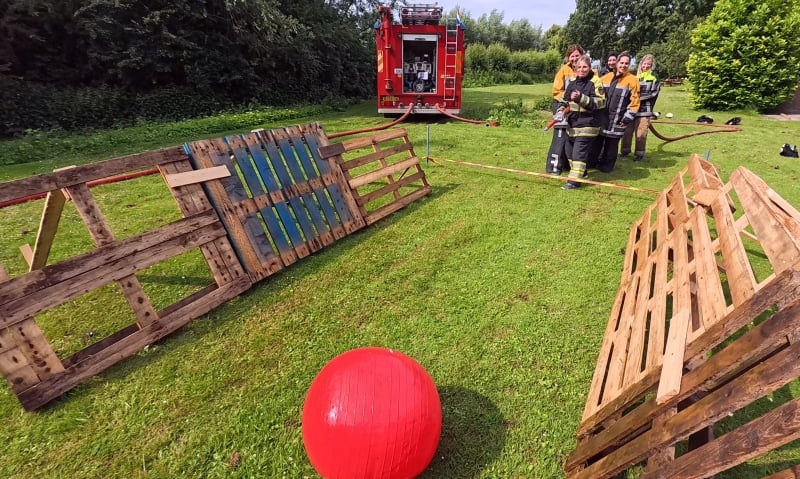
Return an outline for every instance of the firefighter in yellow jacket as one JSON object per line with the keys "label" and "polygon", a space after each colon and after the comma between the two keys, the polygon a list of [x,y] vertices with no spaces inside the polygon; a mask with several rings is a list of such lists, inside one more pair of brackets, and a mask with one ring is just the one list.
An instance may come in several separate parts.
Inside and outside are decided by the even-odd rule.
{"label": "firefighter in yellow jacket", "polygon": [[602,142],[600,146],[601,153],[597,165],[599,170],[609,174],[614,168],[618,155],[619,143],[625,132],[627,125],[633,123],[640,106],[640,99],[639,94],[640,84],[636,76],[629,72],[631,57],[630,52],[623,52],[617,56],[616,71],[610,72],[601,78],[606,98],[606,113],[598,140]]}
{"label": "firefighter in yellow jacket", "polygon": [[[603,121],[604,111],[606,101],[600,79],[591,68],[591,60],[589,56],[584,54],[578,60],[575,67],[576,75],[569,79],[561,104],[557,110],[556,119],[560,115],[564,115],[567,105],[570,112],[566,114],[567,130],[567,135],[566,153],[570,166],[569,178],[582,178],[586,176],[589,158],[592,152],[594,141],[598,134]],[[561,188],[566,189],[574,189],[580,186],[579,182],[569,181]]]}
{"label": "firefighter in yellow jacket", "polygon": [[621,143],[621,155],[626,156],[630,154],[632,141],[635,135],[634,161],[643,161],[645,154],[647,136],[651,118],[655,115],[654,107],[660,91],[660,82],[652,70],[656,67],[653,55],[647,54],[638,62],[637,75],[640,86],[640,107],[633,122],[627,127]]}

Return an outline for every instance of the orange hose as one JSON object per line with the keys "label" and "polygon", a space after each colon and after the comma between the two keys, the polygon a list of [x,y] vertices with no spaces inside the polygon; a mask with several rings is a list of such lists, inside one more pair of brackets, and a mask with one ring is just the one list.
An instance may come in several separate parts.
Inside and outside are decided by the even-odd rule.
{"label": "orange hose", "polygon": [[341,132],[328,135],[328,139],[336,138],[373,131],[377,131],[389,128],[405,120],[411,113],[413,109],[414,105],[409,105],[409,107],[403,115],[397,119],[389,123],[384,125],[380,125],[375,127],[349,131]]}
{"label": "orange hose", "polygon": [[445,110],[441,106],[436,105],[436,109],[441,113],[451,118],[461,121],[474,124],[484,124],[487,126],[498,126],[500,122],[495,122],[475,120],[466,118],[460,117]]}
{"label": "orange hose", "polygon": [[653,121],[649,123],[649,129],[656,137],[666,142],[676,141],[691,137],[705,134],[725,132],[736,132],[741,131],[740,127],[733,125],[723,125],[695,122],[669,121],[659,121],[659,124],[691,125],[698,126],[705,126],[714,128],[715,129],[697,131],[674,137],[668,137],[663,135],[656,131]]}

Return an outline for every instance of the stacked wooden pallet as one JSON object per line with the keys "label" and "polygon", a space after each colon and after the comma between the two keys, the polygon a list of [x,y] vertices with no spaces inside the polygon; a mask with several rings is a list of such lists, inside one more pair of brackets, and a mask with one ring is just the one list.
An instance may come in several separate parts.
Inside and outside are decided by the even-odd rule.
{"label": "stacked wooden pallet", "polygon": [[565,463],[568,478],[609,478],[632,467],[643,468],[645,478],[705,478],[736,466],[800,437],[800,399],[793,399],[719,437],[713,438],[713,425],[800,377],[800,346],[797,342],[800,318],[800,213],[751,172],[741,167],[732,174],[728,185],[722,182],[712,165],[695,156],[631,228],[620,287],[609,319],[574,450]]}
{"label": "stacked wooden pallet", "polygon": [[[250,288],[252,284],[430,192],[422,172],[404,130],[349,141],[345,144],[371,145],[378,152],[382,144],[398,139],[409,146],[376,155],[362,165],[377,161],[379,166],[366,178],[352,179],[340,156],[319,154],[330,145],[321,125],[313,124],[193,142],[182,148],[171,148],[58,171],[52,173],[0,184],[0,204],[42,194],[48,195],[36,245],[25,255],[31,271],[11,278],[0,264],[0,370],[26,410],[36,409],[112,365],[132,355],[189,322]],[[184,218],[128,238],[118,240],[88,186],[98,180],[155,166],[159,169]],[[36,316],[113,282],[118,285],[137,321],[65,358],[60,358],[36,320]],[[160,310],[156,310],[136,276],[138,272],[193,249],[200,249],[213,279],[213,284]],[[64,204],[69,198],[74,204],[96,247],[91,251],[47,266],[48,255]],[[356,189],[370,186],[374,191],[395,192],[402,187],[414,191],[408,196],[393,196],[389,203],[371,211]],[[393,180],[398,168],[391,158],[399,152],[403,157],[398,163],[415,170],[413,181]]]}

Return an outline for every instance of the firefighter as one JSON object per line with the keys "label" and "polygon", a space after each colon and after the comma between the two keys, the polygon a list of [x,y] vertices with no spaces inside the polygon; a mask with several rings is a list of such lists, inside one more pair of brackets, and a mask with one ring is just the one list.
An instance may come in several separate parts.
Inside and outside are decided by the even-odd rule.
{"label": "firefighter", "polygon": [[[594,141],[598,134],[605,114],[603,110],[606,102],[599,76],[592,70],[590,57],[584,54],[580,56],[575,65],[575,75],[569,79],[564,95],[555,116],[563,115],[568,105],[569,111],[565,118],[567,125],[567,136],[566,153],[570,167],[569,178],[584,178]],[[566,189],[574,189],[580,186],[579,182],[569,181],[561,188]]]}
{"label": "firefighter", "polygon": [[[581,45],[573,44],[568,47],[564,63],[555,75],[552,90],[553,101],[552,102],[552,109],[555,116],[559,106],[559,102],[562,98],[569,79],[575,75],[574,66],[577,61],[585,52]],[[568,169],[567,158],[565,154],[566,134],[567,123],[564,121],[558,121],[553,128],[553,136],[546,161],[546,172],[556,175],[560,175],[563,169]]]}
{"label": "firefighter", "polygon": [[606,117],[598,138],[601,143],[601,154],[598,161],[598,170],[607,173],[613,171],[617,158],[617,154],[620,140],[626,130],[627,125],[633,123],[640,107],[639,91],[640,85],[637,77],[629,72],[631,57],[630,52],[623,52],[617,57],[616,72],[609,72],[601,78],[606,98]]}
{"label": "firefighter", "polygon": [[632,140],[635,133],[635,154],[634,161],[643,161],[645,154],[647,137],[650,120],[654,115],[654,107],[660,91],[660,82],[652,71],[655,66],[654,56],[647,53],[638,64],[637,71],[637,76],[640,86],[640,106],[633,123],[627,126],[621,145],[621,156],[630,155]]}
{"label": "firefighter", "polygon": [[606,65],[600,71],[601,78],[607,74],[616,72],[616,66],[618,59],[619,55],[615,52],[610,52],[607,57]]}

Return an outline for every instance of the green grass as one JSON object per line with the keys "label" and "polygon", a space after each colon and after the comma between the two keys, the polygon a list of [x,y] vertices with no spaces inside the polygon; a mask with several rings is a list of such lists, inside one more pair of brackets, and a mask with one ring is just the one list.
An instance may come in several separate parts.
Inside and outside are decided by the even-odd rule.
{"label": "green grass", "polygon": [[[373,345],[395,348],[417,359],[432,375],[440,391],[445,416],[441,444],[425,478],[562,478],[562,463],[572,449],[608,314],[617,288],[629,226],[655,198],[648,194],[598,187],[562,192],[558,180],[479,169],[439,161],[424,165],[433,194],[302,261],[67,394],[39,413],[24,413],[9,388],[0,388],[0,477],[242,477],[291,478],[316,477],[303,451],[300,418],[305,392],[318,370],[335,355],[355,347]],[[792,204],[800,206],[800,161],[778,156],[781,143],[799,143],[800,123],[766,120],[751,112],[711,113],[719,124],[734,115],[743,117],[743,132],[706,135],[666,144],[650,136],[646,163],[621,159],[613,175],[592,177],[637,187],[662,190],[692,154],[709,155],[725,180],[740,164],[752,170]],[[465,114],[480,119],[522,100],[525,118],[496,128],[453,122],[430,123],[430,156],[542,172],[551,135],[540,131],[547,119],[530,108],[548,94],[549,85],[495,87],[467,90]],[[52,135],[35,145],[43,161],[0,167],[0,181],[45,172],[55,168],[257,127],[275,127],[320,120],[329,133],[383,124],[370,101],[341,112],[296,114],[231,130],[225,121],[207,120],[200,126],[183,123],[147,126],[147,135],[135,128],[78,136]],[[63,355],[132,320],[112,286],[39,317],[48,336]],[[130,236],[177,215],[177,210],[158,177],[93,189],[119,238]],[[188,255],[140,276],[145,288],[163,306],[210,283],[210,276],[199,255]],[[34,242],[42,205],[38,202],[0,210],[0,261],[15,276],[25,269],[17,246]],[[89,238],[70,204],[66,212],[51,256],[60,259],[90,248]],[[798,445],[792,444],[718,478],[756,478],[800,461]],[[691,110],[683,87],[664,88],[657,109],[691,121],[704,112]],[[427,122],[406,122],[417,156],[426,156]],[[768,398],[775,402],[800,393],[795,383]],[[30,139],[5,142],[6,151],[23,151]],[[672,135],[692,128],[663,125],[658,130]]]}

